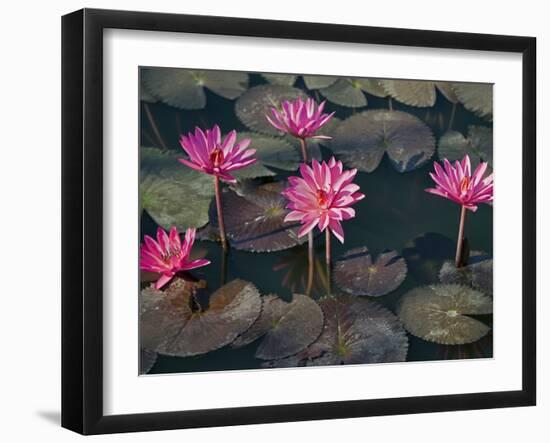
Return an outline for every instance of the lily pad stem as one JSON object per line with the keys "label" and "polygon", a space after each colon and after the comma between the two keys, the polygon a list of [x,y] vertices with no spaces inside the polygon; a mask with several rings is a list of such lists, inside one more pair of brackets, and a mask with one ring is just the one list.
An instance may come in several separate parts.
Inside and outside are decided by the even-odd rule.
{"label": "lily pad stem", "polygon": [[456,103],[453,103],[451,112],[450,116],[447,130],[451,130],[453,125],[456,111]]}
{"label": "lily pad stem", "polygon": [[156,124],[152,113],[147,103],[143,103],[146,114],[150,125],[161,146],[163,150],[167,151],[168,149],[164,141]]}
{"label": "lily pad stem", "polygon": [[462,204],[461,210],[458,235],[455,259],[455,265],[457,268],[461,267],[463,263],[462,258],[464,239],[464,227],[466,218],[466,214],[467,208]]}
{"label": "lily pad stem", "polygon": [[220,180],[218,176],[214,176],[215,180],[215,195],[217,211],[218,219],[218,224],[220,233],[220,237],[223,249],[227,250],[228,247],[226,239],[225,229],[222,208],[221,197]]}

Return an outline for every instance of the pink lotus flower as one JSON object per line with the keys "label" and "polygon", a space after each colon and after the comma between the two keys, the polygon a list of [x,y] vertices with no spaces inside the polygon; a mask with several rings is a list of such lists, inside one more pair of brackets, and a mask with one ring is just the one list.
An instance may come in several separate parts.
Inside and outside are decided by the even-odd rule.
{"label": "pink lotus flower", "polygon": [[286,207],[292,211],[285,217],[285,221],[300,221],[303,225],[298,234],[300,237],[311,231],[317,225],[321,232],[328,228],[343,244],[344,234],[340,221],[354,218],[356,212],[350,206],[366,196],[357,192],[360,187],[352,182],[358,170],[354,169],[343,171],[342,162],[336,161],[333,156],[328,163],[313,160],[312,167],[301,163],[300,168],[301,177],[289,177],[290,186],[282,192],[289,201]]}
{"label": "pink lotus flower", "polygon": [[142,270],[158,273],[162,274],[155,284],[155,288],[159,289],[166,285],[175,275],[177,272],[189,270],[204,266],[210,264],[210,261],[203,259],[189,261],[189,257],[195,238],[195,229],[187,229],[184,240],[182,244],[176,228],[172,226],[169,236],[162,228],[158,228],[156,241],[151,237],[146,235],[140,249],[140,266]]}
{"label": "pink lotus flower", "polygon": [[479,164],[473,174],[471,172],[471,163],[468,155],[466,155],[461,162],[456,161],[454,166],[446,159],[443,160],[444,169],[436,162],[434,162],[435,173],[429,173],[436,184],[435,188],[426,189],[427,192],[449,199],[474,212],[477,211],[477,204],[482,203],[489,203],[493,201],[493,175],[492,173],[483,179],[483,175],[487,168],[487,163],[483,162]]}
{"label": "pink lotus flower", "polygon": [[284,100],[282,103],[282,111],[274,107],[271,109],[272,117],[266,115],[268,122],[277,129],[300,139],[310,138],[325,139],[330,139],[331,137],[314,134],[331,119],[334,113],[328,114],[322,114],[325,104],[324,100],[317,108],[316,103],[313,99],[307,98],[304,102],[300,97],[293,102]]}
{"label": "pink lotus flower", "polygon": [[218,177],[226,182],[235,183],[236,179],[228,172],[246,167],[256,162],[256,158],[250,158],[257,152],[253,149],[247,149],[250,143],[250,139],[244,139],[236,144],[236,130],[231,131],[222,142],[219,125],[216,125],[212,128],[204,131],[197,127],[195,129],[195,133],[190,132],[187,136],[181,135],[180,140],[180,145],[189,156],[191,161],[184,159],[179,159],[180,162],[193,169],[213,175]]}

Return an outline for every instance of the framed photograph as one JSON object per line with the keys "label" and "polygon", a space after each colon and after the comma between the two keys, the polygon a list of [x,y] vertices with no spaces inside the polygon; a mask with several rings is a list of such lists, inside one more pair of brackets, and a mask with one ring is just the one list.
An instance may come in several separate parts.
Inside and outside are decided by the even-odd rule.
{"label": "framed photograph", "polygon": [[535,38],[325,24],[84,9],[62,17],[63,185],[62,426],[83,434],[92,434],[535,405],[536,400],[535,273],[536,249]]}

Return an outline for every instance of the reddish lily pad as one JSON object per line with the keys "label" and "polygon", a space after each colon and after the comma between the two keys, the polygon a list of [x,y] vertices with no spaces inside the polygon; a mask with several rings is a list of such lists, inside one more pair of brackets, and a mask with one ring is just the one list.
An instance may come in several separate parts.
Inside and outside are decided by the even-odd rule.
{"label": "reddish lily pad", "polygon": [[167,104],[178,108],[190,110],[203,109],[206,105],[206,96],[204,90],[206,88],[227,99],[234,99],[240,96],[248,87],[248,74],[240,72],[222,71],[204,71],[175,68],[144,68],[141,73],[145,85],[151,94]]}
{"label": "reddish lily pad", "polygon": [[402,256],[395,251],[384,251],[374,260],[367,247],[360,247],[348,251],[339,259],[335,262],[333,278],[335,282],[342,290],[353,295],[378,297],[390,293],[399,287],[405,279],[407,274],[407,266],[405,261]]}
{"label": "reddish lily pad", "polygon": [[464,106],[467,109],[473,112],[477,115],[492,120],[493,108],[493,84],[473,83],[454,83],[453,88],[459,100]]}
{"label": "reddish lily pad", "polygon": [[365,172],[373,172],[379,165],[386,152],[395,169],[399,172],[407,172],[423,166],[432,156],[435,150],[435,140],[429,127],[419,119],[411,114],[399,111],[377,110],[372,110],[353,115],[341,123],[336,130],[334,138],[331,143],[331,149],[348,165]]}
{"label": "reddish lily pad", "polygon": [[406,329],[412,334],[425,340],[447,345],[457,345],[475,342],[487,334],[490,328],[480,321],[468,316],[473,315],[491,314],[493,307],[491,298],[478,291],[468,287],[456,284],[439,284],[415,288],[407,293],[401,298],[396,312],[403,322]]}
{"label": "reddish lily pad", "polygon": [[199,283],[190,282],[177,278],[170,283],[166,290],[158,291],[151,287],[144,289],[141,293],[140,327],[141,345],[145,349],[167,355],[183,357],[203,354],[218,349],[231,343],[254,323],[260,314],[261,308],[261,300],[259,292],[253,284],[237,279],[225,285],[210,295],[208,307],[200,306],[194,296],[201,287]]}
{"label": "reddish lily pad", "polygon": [[159,355],[155,352],[146,350],[140,350],[140,365],[139,370],[140,374],[147,374],[153,367]]}
{"label": "reddish lily pad", "polygon": [[493,259],[485,253],[477,251],[472,251],[470,255],[468,265],[460,268],[457,268],[452,260],[444,262],[439,274],[439,278],[442,283],[451,284],[459,284],[469,286],[491,296],[493,295]]}
{"label": "reddish lily pad", "polygon": [[[287,202],[280,193],[284,188],[281,183],[270,183],[256,188],[244,187],[237,192],[225,188],[222,197],[222,204],[226,233],[231,246],[236,249],[254,252],[267,252],[283,250],[303,243],[307,240],[307,236],[298,238],[297,234],[300,228],[300,224],[296,222],[283,222],[288,210],[284,208]],[[212,204],[210,211],[210,222],[213,228],[218,228],[216,206]]]}
{"label": "reddish lily pad", "polygon": [[170,153],[166,153],[154,148],[140,148],[140,201],[142,208],[146,210],[155,222],[166,229],[176,226],[180,232],[190,227],[197,227],[204,226],[208,221],[208,212],[211,200],[214,195],[214,182],[213,177],[184,166],[177,160],[180,156]]}
{"label": "reddish lily pad", "polygon": [[248,344],[262,337],[263,338],[256,352],[256,358],[267,360],[284,358],[298,353],[303,350],[318,338],[322,331],[324,319],[322,311],[318,304],[311,298],[300,294],[294,294],[291,302],[287,302],[275,295],[270,295],[263,297],[262,313],[252,327],[237,339],[231,346],[240,347]]}
{"label": "reddish lily pad", "polygon": [[238,99],[235,106],[236,115],[243,124],[249,128],[255,131],[270,135],[282,135],[282,133],[275,128],[267,121],[266,116],[271,114],[271,107],[280,107],[283,100],[294,100],[300,97],[304,100],[308,96],[300,89],[289,86],[268,84],[255,86],[251,88]]}
{"label": "reddish lily pad", "polygon": [[401,362],[406,360],[408,345],[408,338],[398,318],[388,310],[377,303],[366,299],[343,295],[324,297],[319,302],[325,317],[325,322],[322,334],[316,341],[305,350],[290,358],[272,361],[265,366],[274,367],[320,366],[331,365],[375,363]]}

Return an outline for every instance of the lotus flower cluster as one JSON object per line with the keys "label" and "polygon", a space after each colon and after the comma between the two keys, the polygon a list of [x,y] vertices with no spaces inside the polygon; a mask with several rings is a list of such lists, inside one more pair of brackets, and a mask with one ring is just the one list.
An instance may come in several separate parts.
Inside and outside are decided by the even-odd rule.
{"label": "lotus flower cluster", "polygon": [[457,203],[474,212],[478,209],[477,205],[481,203],[489,203],[493,201],[493,173],[484,178],[483,176],[487,168],[487,163],[481,162],[472,174],[470,159],[467,154],[461,162],[456,161],[454,166],[446,159],[443,160],[443,167],[434,161],[434,167],[435,173],[430,173],[431,177],[434,181],[437,187],[426,189],[427,192],[449,199]]}
{"label": "lotus flower cluster", "polygon": [[160,289],[164,286],[179,272],[193,269],[210,264],[210,261],[205,259],[189,260],[189,256],[195,239],[195,229],[187,229],[183,243],[181,241],[176,228],[172,226],[169,235],[161,228],[158,228],[156,240],[151,237],[146,235],[140,249],[140,268],[143,270],[162,274],[155,284],[155,288]]}
{"label": "lotus flower cluster", "polygon": [[366,196],[358,192],[359,186],[352,182],[357,172],[357,169],[343,170],[342,161],[336,161],[333,156],[328,163],[313,160],[312,167],[301,163],[300,168],[301,177],[289,177],[289,187],[284,190],[283,194],[289,201],[286,207],[292,211],[285,217],[285,221],[298,221],[303,225],[297,235],[303,236],[318,226],[321,232],[328,228],[343,244],[344,240],[344,232],[340,221],[351,219],[355,216],[355,210],[351,206]]}
{"label": "lotus flower cluster", "polygon": [[317,106],[316,102],[310,98],[303,100],[299,98],[294,101],[283,101],[281,105],[281,110],[274,107],[271,110],[272,116],[266,115],[268,122],[277,129],[300,139],[312,138],[323,139],[330,139],[331,137],[320,135],[316,135],[316,132],[328,122],[333,117],[334,113],[328,114],[322,114],[326,102],[323,102]]}
{"label": "lotus flower cluster", "polygon": [[236,179],[229,172],[240,169],[253,164],[257,160],[252,156],[257,152],[253,149],[247,149],[250,143],[250,139],[244,139],[237,143],[236,140],[237,135],[235,130],[231,131],[222,142],[220,128],[216,125],[205,131],[196,126],[194,134],[191,131],[187,136],[181,135],[180,140],[180,144],[184,151],[189,155],[190,161],[185,159],[179,159],[179,161],[190,168],[216,176],[227,182],[235,183]]}

